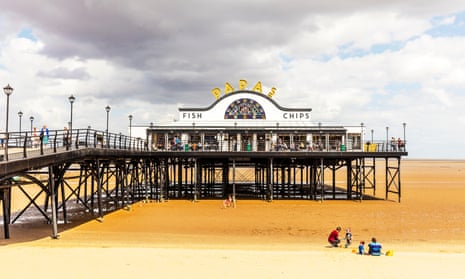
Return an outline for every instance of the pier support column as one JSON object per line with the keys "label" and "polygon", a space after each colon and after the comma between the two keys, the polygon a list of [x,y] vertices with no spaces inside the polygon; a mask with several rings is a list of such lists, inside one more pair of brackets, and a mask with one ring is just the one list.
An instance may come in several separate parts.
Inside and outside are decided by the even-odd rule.
{"label": "pier support column", "polygon": [[55,177],[54,173],[53,166],[49,166],[48,170],[48,174],[49,178],[48,182],[50,197],[51,206],[52,218],[52,236],[50,236],[54,239],[58,239],[57,218],[57,205],[56,200],[55,181]]}
{"label": "pier support column", "polygon": [[2,203],[2,207],[3,213],[2,211],[3,218],[4,236],[5,240],[10,238],[9,227],[11,215],[11,187],[7,187],[0,190],[0,196]]}
{"label": "pier support column", "polygon": [[102,171],[100,169],[100,164],[99,160],[97,160],[96,165],[97,165],[96,170],[97,190],[97,197],[98,215],[98,219],[100,222],[103,221],[103,217],[102,200],[102,188],[103,190],[102,183],[103,183],[102,180],[103,180]]}
{"label": "pier support column", "polygon": [[232,164],[233,168],[233,178],[232,176],[233,182],[232,184],[233,188],[232,186],[233,196],[233,202],[235,205],[236,195],[236,167],[235,160],[234,158]]}
{"label": "pier support column", "polygon": [[274,177],[273,168],[274,170],[273,163],[273,158],[270,158],[269,175],[269,187],[268,191],[269,193],[267,198],[270,202],[273,201],[273,195],[274,181]]}

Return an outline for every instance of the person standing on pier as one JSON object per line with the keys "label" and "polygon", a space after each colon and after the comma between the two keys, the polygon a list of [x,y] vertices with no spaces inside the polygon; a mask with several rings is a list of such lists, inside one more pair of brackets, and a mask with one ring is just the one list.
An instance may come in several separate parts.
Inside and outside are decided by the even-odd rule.
{"label": "person standing on pier", "polygon": [[43,125],[43,126],[40,131],[40,139],[43,143],[43,144],[47,145],[48,143],[49,135],[49,131],[46,125]]}
{"label": "person standing on pier", "polygon": [[5,135],[0,129],[0,144],[1,148],[4,148],[5,142]]}

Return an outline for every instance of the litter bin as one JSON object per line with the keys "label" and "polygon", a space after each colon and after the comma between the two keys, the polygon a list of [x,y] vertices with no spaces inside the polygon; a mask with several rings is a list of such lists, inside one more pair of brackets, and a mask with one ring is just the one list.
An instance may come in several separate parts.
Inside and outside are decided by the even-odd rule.
{"label": "litter bin", "polygon": [[346,151],[346,148],[344,144],[341,144],[340,147],[340,151]]}

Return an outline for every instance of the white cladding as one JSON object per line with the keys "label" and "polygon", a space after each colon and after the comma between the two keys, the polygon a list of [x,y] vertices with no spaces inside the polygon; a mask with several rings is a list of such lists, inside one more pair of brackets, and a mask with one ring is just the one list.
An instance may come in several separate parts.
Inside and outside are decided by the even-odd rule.
{"label": "white cladding", "polygon": [[[294,123],[295,126],[310,125],[311,115],[310,109],[296,109],[284,110],[279,107],[268,97],[264,94],[255,94],[247,92],[241,92],[239,93],[233,93],[226,95],[222,98],[209,110],[194,110],[190,109],[187,111],[180,110],[179,115],[179,121],[185,124],[188,123],[194,123],[200,126],[204,123],[206,125],[210,125],[214,124],[228,126],[233,122],[240,121],[242,126],[249,124],[252,126],[267,126],[274,125],[277,123],[289,124]],[[225,113],[230,105],[230,104],[239,99],[251,99],[260,104],[264,111],[267,119],[225,119]],[[261,125],[256,125],[258,121]],[[295,122],[301,122],[298,124]]]}

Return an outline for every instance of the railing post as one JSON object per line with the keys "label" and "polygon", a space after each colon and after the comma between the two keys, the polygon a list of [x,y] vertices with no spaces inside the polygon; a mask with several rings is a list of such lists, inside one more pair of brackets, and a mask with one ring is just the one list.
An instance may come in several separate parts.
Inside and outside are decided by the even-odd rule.
{"label": "railing post", "polygon": [[27,140],[28,136],[26,135],[29,133],[25,132],[25,135],[23,149],[23,158],[27,158]]}
{"label": "railing post", "polygon": [[53,146],[54,152],[55,154],[57,151],[57,142],[56,144],[57,140],[57,136],[58,132],[56,129],[55,134],[55,135],[53,143],[54,147]]}
{"label": "railing post", "polygon": [[75,144],[75,148],[78,149],[79,147],[79,131],[81,130],[77,129],[75,134],[76,134]]}
{"label": "railing post", "polygon": [[40,142],[40,155],[44,155],[43,146],[43,136],[39,138]]}

